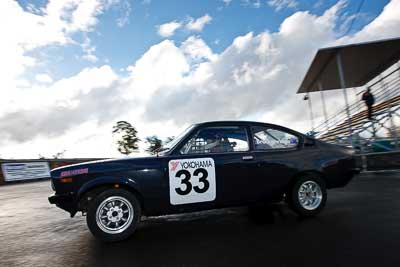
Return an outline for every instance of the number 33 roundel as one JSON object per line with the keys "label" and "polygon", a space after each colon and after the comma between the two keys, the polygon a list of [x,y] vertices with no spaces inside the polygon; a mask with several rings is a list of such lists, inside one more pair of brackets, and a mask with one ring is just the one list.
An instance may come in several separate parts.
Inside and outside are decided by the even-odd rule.
{"label": "number 33 roundel", "polygon": [[215,166],[213,158],[198,158],[196,159],[189,159],[173,160],[169,161],[169,179],[170,203],[174,205],[193,203],[211,201],[215,200],[216,195],[215,174]]}

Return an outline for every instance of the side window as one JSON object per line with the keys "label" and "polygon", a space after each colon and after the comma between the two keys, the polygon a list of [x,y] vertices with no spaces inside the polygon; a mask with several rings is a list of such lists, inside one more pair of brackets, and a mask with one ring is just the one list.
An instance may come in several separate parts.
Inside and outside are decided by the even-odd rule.
{"label": "side window", "polygon": [[205,128],[196,133],[181,149],[179,153],[184,154],[214,153],[238,152],[249,150],[249,146],[247,133],[245,127],[231,126],[224,127],[211,127]]}
{"label": "side window", "polygon": [[298,146],[299,141],[298,137],[289,133],[271,128],[257,126],[253,126],[252,129],[253,140],[255,148],[255,150],[287,149],[294,148]]}

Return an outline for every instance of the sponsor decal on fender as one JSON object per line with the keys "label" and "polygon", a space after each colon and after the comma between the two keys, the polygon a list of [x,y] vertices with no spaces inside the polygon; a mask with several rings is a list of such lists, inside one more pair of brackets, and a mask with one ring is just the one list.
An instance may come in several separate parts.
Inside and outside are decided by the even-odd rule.
{"label": "sponsor decal on fender", "polygon": [[88,173],[88,168],[80,168],[82,169],[77,169],[65,171],[62,171],[60,176],[63,177],[69,176],[73,176],[77,175],[84,174]]}

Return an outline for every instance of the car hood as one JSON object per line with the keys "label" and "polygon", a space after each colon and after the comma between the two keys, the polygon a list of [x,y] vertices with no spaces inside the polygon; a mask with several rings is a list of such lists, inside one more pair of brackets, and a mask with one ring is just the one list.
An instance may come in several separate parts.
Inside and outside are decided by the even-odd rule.
{"label": "car hood", "polygon": [[114,172],[129,170],[139,170],[149,168],[154,168],[159,166],[161,161],[163,157],[152,156],[148,157],[131,158],[115,159],[111,159],[92,161],[81,163],[69,165],[57,168],[51,170],[51,177],[55,178],[68,177],[80,175],[99,173]]}

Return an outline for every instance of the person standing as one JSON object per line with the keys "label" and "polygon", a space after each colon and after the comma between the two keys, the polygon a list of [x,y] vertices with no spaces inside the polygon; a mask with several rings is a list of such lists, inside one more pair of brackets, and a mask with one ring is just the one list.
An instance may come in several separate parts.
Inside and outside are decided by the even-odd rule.
{"label": "person standing", "polygon": [[370,91],[370,88],[369,88],[363,93],[362,98],[362,99],[365,103],[367,107],[368,116],[367,114],[367,116],[369,120],[372,120],[373,107],[375,100],[374,96],[373,95]]}

